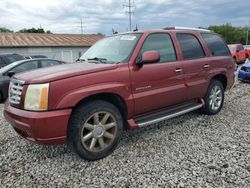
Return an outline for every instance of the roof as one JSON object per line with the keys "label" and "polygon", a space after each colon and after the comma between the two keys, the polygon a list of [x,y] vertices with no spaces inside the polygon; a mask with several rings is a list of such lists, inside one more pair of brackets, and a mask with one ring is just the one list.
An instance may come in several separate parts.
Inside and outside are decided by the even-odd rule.
{"label": "roof", "polygon": [[243,44],[228,44],[228,46],[236,46],[241,45]]}
{"label": "roof", "polygon": [[77,46],[92,46],[94,43],[103,38],[103,36],[102,35],[92,34],[83,34],[85,35],[77,34],[48,34],[28,33],[0,33],[0,47],[49,47],[64,46],[68,47]]}
{"label": "roof", "polygon": [[208,32],[213,32],[211,30],[199,28],[185,27],[167,27],[162,29],[167,30],[189,30],[193,31]]}
{"label": "roof", "polygon": [[173,32],[178,31],[183,31],[188,32],[186,31],[192,32],[209,33],[213,33],[214,35],[214,31],[205,29],[198,28],[184,27],[164,27],[166,28],[156,29],[149,29],[141,30],[131,31],[120,33],[114,34],[117,35],[127,34],[144,33],[151,33],[156,32],[169,31]]}

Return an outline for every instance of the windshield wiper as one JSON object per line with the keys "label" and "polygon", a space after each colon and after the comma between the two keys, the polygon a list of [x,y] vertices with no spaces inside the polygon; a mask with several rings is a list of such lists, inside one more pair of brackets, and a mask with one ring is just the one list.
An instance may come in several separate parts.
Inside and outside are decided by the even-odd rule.
{"label": "windshield wiper", "polygon": [[84,59],[77,59],[76,62],[84,62],[86,60]]}
{"label": "windshield wiper", "polygon": [[87,59],[88,60],[92,61],[91,60],[97,61],[101,63],[105,63],[103,64],[108,63],[106,61],[108,60],[105,58],[101,58],[96,57]]}

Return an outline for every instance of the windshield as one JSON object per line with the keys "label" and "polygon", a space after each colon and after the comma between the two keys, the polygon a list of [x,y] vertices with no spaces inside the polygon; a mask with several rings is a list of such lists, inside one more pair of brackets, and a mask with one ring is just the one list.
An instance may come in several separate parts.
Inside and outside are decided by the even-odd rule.
{"label": "windshield", "polygon": [[236,51],[236,46],[229,46],[231,45],[228,46],[231,52],[234,51]]}
{"label": "windshield", "polygon": [[110,37],[105,38],[99,41],[83,54],[80,59],[85,61],[90,60],[105,60],[105,63],[118,63],[122,62],[127,59],[130,55],[136,44],[141,35],[142,34],[128,34],[124,35],[118,35]]}

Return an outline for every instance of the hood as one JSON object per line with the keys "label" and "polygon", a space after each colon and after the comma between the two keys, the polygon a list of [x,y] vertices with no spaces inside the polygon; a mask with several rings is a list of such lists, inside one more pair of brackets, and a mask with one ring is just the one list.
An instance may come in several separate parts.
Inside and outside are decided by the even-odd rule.
{"label": "hood", "polygon": [[70,64],[58,65],[52,67],[42,68],[18,74],[16,74],[13,78],[25,81],[25,84],[36,83],[44,83],[53,81],[81,75],[93,73],[103,71],[111,70],[117,68],[117,64],[101,64],[82,62],[84,63],[74,63]]}

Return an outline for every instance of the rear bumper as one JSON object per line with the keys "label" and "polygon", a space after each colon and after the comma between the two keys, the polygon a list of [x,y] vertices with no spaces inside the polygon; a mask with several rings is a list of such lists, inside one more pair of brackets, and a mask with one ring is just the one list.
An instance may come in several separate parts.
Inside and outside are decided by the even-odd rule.
{"label": "rear bumper", "polygon": [[28,140],[42,144],[61,144],[66,142],[68,121],[72,110],[70,109],[61,110],[48,112],[32,112],[18,109],[10,106],[8,101],[6,101],[4,109],[4,114],[5,118],[12,126],[18,134],[22,136]]}

